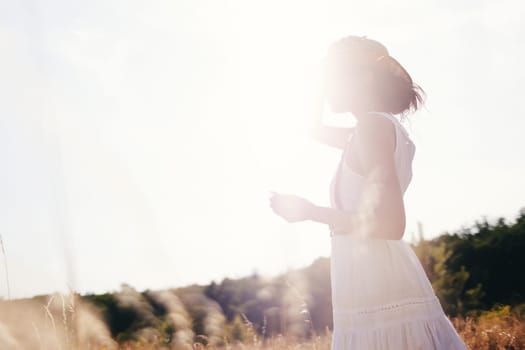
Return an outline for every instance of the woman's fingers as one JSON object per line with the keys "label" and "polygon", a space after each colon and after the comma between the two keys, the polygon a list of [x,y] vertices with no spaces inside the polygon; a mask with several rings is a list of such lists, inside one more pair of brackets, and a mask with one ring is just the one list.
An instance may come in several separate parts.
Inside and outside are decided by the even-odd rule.
{"label": "woman's fingers", "polygon": [[270,200],[270,204],[274,212],[285,219],[286,221],[291,222],[301,221],[306,219],[306,208],[309,202],[299,196],[293,195],[279,194],[275,194]]}
{"label": "woman's fingers", "polygon": [[283,195],[278,194],[274,194],[270,200],[270,205],[273,211],[278,215],[286,219],[287,209],[286,203],[283,202],[286,200]]}

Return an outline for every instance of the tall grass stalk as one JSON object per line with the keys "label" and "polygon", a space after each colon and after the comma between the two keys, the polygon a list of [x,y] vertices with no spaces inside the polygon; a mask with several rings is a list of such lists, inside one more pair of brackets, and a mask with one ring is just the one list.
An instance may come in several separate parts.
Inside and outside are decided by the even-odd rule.
{"label": "tall grass stalk", "polygon": [[6,279],[7,293],[7,299],[10,299],[10,289],[9,276],[8,272],[7,259],[5,251],[4,243],[3,242],[1,234],[0,237],[0,245],[3,256],[4,262],[4,266]]}

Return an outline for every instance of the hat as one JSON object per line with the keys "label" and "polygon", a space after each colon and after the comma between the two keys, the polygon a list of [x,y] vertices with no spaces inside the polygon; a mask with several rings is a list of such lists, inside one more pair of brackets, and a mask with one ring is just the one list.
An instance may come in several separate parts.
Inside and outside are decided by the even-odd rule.
{"label": "hat", "polygon": [[376,59],[382,56],[388,56],[388,51],[386,47],[377,41],[370,39],[366,38],[366,36],[358,36],[350,35],[340,39],[335,42],[330,46],[329,51],[336,53],[351,53],[365,56],[369,56],[370,59]]}
{"label": "hat", "polygon": [[360,61],[372,63],[376,62],[389,70],[392,74],[401,78],[410,84],[412,84],[412,80],[410,76],[400,63],[390,55],[386,47],[376,40],[369,39],[365,36],[359,36],[349,35],[334,42],[328,49],[327,56],[332,57],[332,55],[336,55],[341,58],[345,58],[339,55],[348,55],[348,58],[356,59]]}

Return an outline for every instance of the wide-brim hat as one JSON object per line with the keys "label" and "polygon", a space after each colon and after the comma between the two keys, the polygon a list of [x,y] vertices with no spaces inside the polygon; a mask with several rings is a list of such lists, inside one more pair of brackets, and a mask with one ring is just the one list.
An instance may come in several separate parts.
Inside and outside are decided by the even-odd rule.
{"label": "wide-brim hat", "polygon": [[325,62],[335,59],[343,62],[347,59],[349,63],[356,62],[364,64],[376,65],[388,70],[392,74],[404,80],[409,84],[413,84],[410,76],[401,64],[389,54],[388,49],[382,44],[376,40],[370,39],[365,36],[359,36],[349,35],[338,40],[330,45],[326,53]]}

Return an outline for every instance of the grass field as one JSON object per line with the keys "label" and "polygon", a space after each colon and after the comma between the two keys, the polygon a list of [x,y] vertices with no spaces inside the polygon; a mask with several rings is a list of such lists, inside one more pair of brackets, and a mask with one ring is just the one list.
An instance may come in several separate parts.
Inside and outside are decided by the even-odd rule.
{"label": "grass field", "polygon": [[[457,317],[450,319],[470,350],[520,350],[525,349],[525,323],[516,316],[508,314],[505,307],[498,311],[491,312],[484,316],[476,318],[468,317]],[[204,348],[213,349],[237,349],[241,350],[260,349],[272,349],[291,350],[295,349],[330,350],[331,342],[331,333],[328,329],[325,334],[318,334],[307,341],[285,336],[279,336],[263,339],[252,332],[249,341],[227,343],[221,346],[205,346],[200,343],[196,343],[192,346],[180,347],[171,347],[158,344],[151,344],[129,343],[120,345],[119,349],[133,350],[174,349],[200,349]]]}
{"label": "grass field", "polygon": [[[157,329],[141,329],[134,341],[117,341],[111,337],[107,326],[91,307],[80,302],[73,303],[66,298],[54,298],[46,305],[33,302],[3,301],[0,305],[0,349],[76,350],[144,350],[163,349],[167,350],[182,349],[237,349],[241,350],[260,349],[274,349],[289,350],[296,349],[329,350],[331,346],[331,332],[328,328],[320,334],[314,331],[310,337],[299,337],[285,334],[281,334],[264,337],[255,331],[255,326],[245,317],[242,322],[242,336],[234,335],[231,328],[216,330],[221,336],[211,339],[209,336],[191,333],[190,337],[177,335],[177,330],[172,330],[169,341],[166,337],[160,337]],[[507,306],[501,306],[475,317],[457,317],[451,318],[452,323],[467,345],[469,349],[512,350],[525,349],[525,324],[523,314],[519,313]]]}

